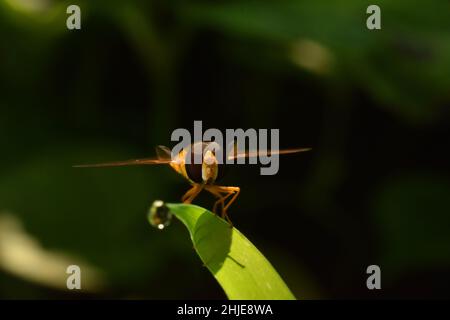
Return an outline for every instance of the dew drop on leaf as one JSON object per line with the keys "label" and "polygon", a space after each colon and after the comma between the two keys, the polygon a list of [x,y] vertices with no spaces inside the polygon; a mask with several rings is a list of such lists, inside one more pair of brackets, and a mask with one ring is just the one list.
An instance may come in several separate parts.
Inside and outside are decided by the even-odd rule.
{"label": "dew drop on leaf", "polygon": [[155,200],[150,208],[148,216],[149,221],[152,226],[161,230],[170,225],[171,220],[172,218],[172,214],[169,209],[164,203],[164,202],[160,200]]}

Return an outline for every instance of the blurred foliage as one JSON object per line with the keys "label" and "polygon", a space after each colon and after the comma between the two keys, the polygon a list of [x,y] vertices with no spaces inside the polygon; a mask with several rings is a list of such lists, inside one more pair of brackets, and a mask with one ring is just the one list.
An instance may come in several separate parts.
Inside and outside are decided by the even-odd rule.
{"label": "blurred foliage", "polygon": [[[243,193],[230,211],[233,221],[267,256],[297,296],[308,298],[325,297],[379,297],[365,288],[366,266],[378,263],[386,278],[382,283],[384,297],[448,297],[449,280],[445,280],[450,267],[448,210],[449,186],[448,162],[450,62],[449,1],[377,1],[382,11],[382,30],[370,31],[365,27],[367,0],[330,1],[215,1],[103,1],[1,0],[0,5],[0,191],[0,214],[7,213],[19,218],[27,232],[49,251],[60,251],[78,257],[99,269],[107,284],[104,291],[75,293],[56,289],[6,271],[0,271],[0,298],[110,297],[159,298],[221,298],[225,297],[185,240],[185,228],[175,223],[162,233],[149,228],[144,216],[153,199],[177,202],[188,186],[166,167],[154,167],[83,170],[71,168],[72,164],[152,156],[153,145],[170,144],[170,133],[177,127],[192,128],[193,120],[203,120],[205,128],[281,128],[281,147],[312,146],[313,153],[282,158],[278,176],[258,176],[258,169],[250,166],[232,171],[223,184],[239,185]],[[82,31],[66,30],[66,6],[77,3],[82,8]],[[198,203],[208,205],[211,199],[203,196]]]}
{"label": "blurred foliage", "polygon": [[[375,216],[380,227],[379,233],[383,235],[382,248],[383,265],[389,266],[390,273],[394,274],[408,268],[414,270],[426,267],[430,264],[445,266],[450,265],[450,234],[447,229],[450,224],[450,217],[444,212],[450,212],[450,202],[448,196],[450,192],[450,182],[440,177],[416,174],[409,176],[401,176],[393,178],[375,199]],[[403,226],[407,224],[407,229]]]}

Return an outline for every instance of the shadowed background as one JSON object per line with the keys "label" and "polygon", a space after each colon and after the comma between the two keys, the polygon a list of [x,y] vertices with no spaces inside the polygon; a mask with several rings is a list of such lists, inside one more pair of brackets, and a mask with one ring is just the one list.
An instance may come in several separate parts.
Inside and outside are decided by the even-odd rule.
{"label": "shadowed background", "polygon": [[[178,127],[193,129],[193,120],[202,120],[205,128],[280,128],[280,147],[313,147],[311,152],[280,157],[280,172],[274,176],[260,176],[258,166],[237,166],[230,171],[223,184],[241,186],[241,195],[229,212],[234,224],[266,255],[298,298],[362,298],[449,297],[450,242],[449,115],[450,93],[450,26],[448,1],[376,1],[381,8],[382,30],[370,31],[366,27],[368,1],[214,1],[92,1],[0,0],[0,298],[140,298],[163,299],[226,298],[221,289],[197,257],[184,227],[177,221],[162,232],[151,227],[145,217],[154,199],[177,203],[189,185],[166,166],[152,166],[74,170],[71,165],[153,156],[155,144],[171,145],[170,134]],[[82,292],[67,291],[65,268],[72,263],[82,267]],[[373,263],[381,267],[382,291],[367,291],[365,269]],[[82,30],[66,30],[67,5],[78,4],[82,12]],[[195,202],[209,208],[213,200],[205,194]]]}

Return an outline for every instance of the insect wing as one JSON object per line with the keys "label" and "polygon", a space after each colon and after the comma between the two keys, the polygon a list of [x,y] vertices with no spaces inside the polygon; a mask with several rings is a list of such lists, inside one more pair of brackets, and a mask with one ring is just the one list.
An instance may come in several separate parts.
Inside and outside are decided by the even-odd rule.
{"label": "insect wing", "polygon": [[273,151],[271,150],[257,150],[240,152],[235,150],[235,152],[232,151],[232,152],[228,157],[229,160],[233,159],[244,158],[249,158],[263,156],[268,156],[276,154],[282,155],[283,154],[290,154],[309,151],[312,148],[293,148],[291,149],[286,149]]}
{"label": "insect wing", "polygon": [[169,160],[169,162],[172,158],[171,151],[168,147],[161,145],[159,145],[155,147],[156,155],[157,153],[157,158],[160,160]]}
{"label": "insect wing", "polygon": [[171,159],[147,158],[143,158],[145,159],[137,159],[121,161],[104,163],[95,164],[77,165],[73,166],[76,167],[83,168],[92,167],[116,167],[121,166],[142,165],[167,164],[171,162]]}

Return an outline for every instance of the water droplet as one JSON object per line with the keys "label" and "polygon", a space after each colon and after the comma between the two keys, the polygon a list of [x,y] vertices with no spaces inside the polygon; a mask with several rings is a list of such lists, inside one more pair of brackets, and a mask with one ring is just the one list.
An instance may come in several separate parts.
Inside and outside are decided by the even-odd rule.
{"label": "water droplet", "polygon": [[172,214],[169,210],[169,208],[165,205],[163,201],[159,200],[155,200],[157,201],[154,201],[149,211],[149,213],[148,217],[149,221],[152,226],[157,228],[160,230],[162,230],[170,224],[172,218]]}

